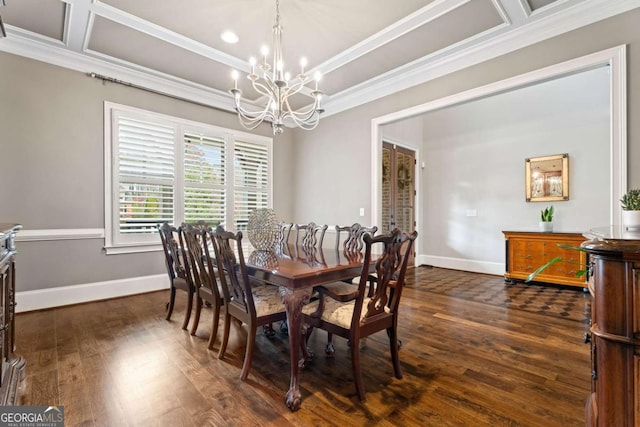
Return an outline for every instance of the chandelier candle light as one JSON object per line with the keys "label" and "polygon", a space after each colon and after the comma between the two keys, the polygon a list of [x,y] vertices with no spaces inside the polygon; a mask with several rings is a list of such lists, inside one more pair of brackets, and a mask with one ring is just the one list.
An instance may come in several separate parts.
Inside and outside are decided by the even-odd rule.
{"label": "chandelier candle light", "polygon": [[[325,111],[321,107],[322,92],[318,90],[318,84],[322,75],[317,71],[314,76],[316,88],[309,93],[314,101],[310,105],[298,110],[293,110],[289,103],[289,98],[304,89],[309,79],[305,72],[305,68],[307,64],[306,57],[300,60],[301,72],[292,80],[290,74],[284,71],[284,65],[281,40],[282,34],[282,27],[280,23],[279,0],[276,0],[276,22],[272,29],[273,35],[273,67],[266,61],[270,50],[264,45],[261,50],[263,60],[257,66],[255,58],[250,58],[251,73],[247,75],[255,91],[267,98],[266,106],[261,110],[248,110],[240,105],[242,92],[238,87],[239,72],[235,70],[231,73],[234,81],[234,88],[229,91],[234,97],[235,107],[242,125],[249,130],[254,129],[265,120],[271,122],[274,135],[279,135],[283,133],[285,123],[297,126],[306,130],[313,130],[319,124],[320,114]],[[256,64],[260,73],[256,75]]]}

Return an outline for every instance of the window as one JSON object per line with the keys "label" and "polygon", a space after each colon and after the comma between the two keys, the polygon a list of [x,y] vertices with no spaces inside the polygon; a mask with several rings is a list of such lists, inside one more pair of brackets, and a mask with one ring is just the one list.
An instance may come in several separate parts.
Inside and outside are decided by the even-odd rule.
{"label": "window", "polygon": [[271,207],[272,157],[272,139],[195,122],[110,103],[105,103],[105,246],[108,253],[123,253],[157,249],[159,240],[156,229],[156,223],[167,221],[174,224],[204,220],[214,225],[222,222],[229,230],[245,230],[252,209]]}

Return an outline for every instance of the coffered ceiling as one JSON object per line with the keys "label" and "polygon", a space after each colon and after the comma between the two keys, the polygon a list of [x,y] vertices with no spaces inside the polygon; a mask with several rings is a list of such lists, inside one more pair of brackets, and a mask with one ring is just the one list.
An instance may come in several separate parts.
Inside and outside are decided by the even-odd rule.
{"label": "coffered ceiling", "polygon": [[[280,0],[285,67],[296,75],[299,71],[299,58],[308,58],[308,73],[322,72],[321,86],[327,116],[542,40],[640,6],[639,0]],[[233,110],[231,95],[227,91],[232,86],[231,69],[238,69],[245,75],[250,69],[248,57],[259,57],[261,45],[271,45],[271,29],[275,20],[275,0],[63,0],[5,0],[6,5],[0,8],[0,15],[5,23],[7,38],[0,38],[0,50],[29,57],[87,73],[93,73],[227,110]],[[239,79],[246,100],[253,101],[258,97],[249,88],[247,79]],[[225,43],[220,36],[224,30],[232,30],[240,39],[234,44]],[[295,103],[300,106],[307,104],[310,98],[302,95]]]}

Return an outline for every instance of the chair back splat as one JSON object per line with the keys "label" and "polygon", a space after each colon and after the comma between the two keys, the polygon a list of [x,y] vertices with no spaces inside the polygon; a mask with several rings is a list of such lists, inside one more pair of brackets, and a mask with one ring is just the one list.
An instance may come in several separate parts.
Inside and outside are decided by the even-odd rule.
{"label": "chair back splat", "polygon": [[[375,237],[365,234],[363,239],[370,254],[370,246],[379,243],[383,243],[383,251],[376,261],[374,270],[377,277],[376,281],[368,283],[374,288],[368,292],[370,296],[366,307],[361,307],[365,312],[361,315],[363,325],[371,318],[386,312],[397,313],[402,291],[411,248],[417,234],[414,230],[413,235],[403,235],[399,229],[395,229],[388,235],[383,235]],[[360,282],[359,294],[365,295],[367,275],[364,270]],[[369,260],[365,251],[365,263]],[[357,317],[354,312],[354,319]]]}
{"label": "chair back splat", "polygon": [[[322,247],[325,234],[328,227],[326,224],[321,226],[311,221],[309,224],[295,224],[296,234],[296,246],[300,246],[307,249],[310,248]],[[299,234],[303,234],[301,239]]]}
{"label": "chair back splat", "polygon": [[338,252],[340,248],[340,233],[345,232],[348,234],[342,244],[342,248],[345,253],[361,252],[364,247],[363,237],[366,232],[373,236],[377,232],[378,226],[364,227],[357,223],[352,224],[354,225],[341,227],[336,225],[336,243],[335,248]]}
{"label": "chair back splat", "polygon": [[174,306],[177,288],[188,292],[188,298],[184,321],[183,320],[182,329],[187,329],[188,322],[191,314],[193,299],[195,292],[195,286],[193,282],[193,278],[190,273],[190,266],[185,248],[182,242],[183,238],[182,233],[182,229],[171,226],[167,221],[157,225],[163,247],[168,275],[170,280],[170,297],[169,301],[166,305],[166,320],[170,320]]}
{"label": "chair back splat", "polygon": [[[227,272],[226,277],[221,278],[223,293],[226,301],[235,306],[241,307],[242,311],[255,316],[255,309],[252,298],[247,298],[247,293],[251,293],[251,289],[249,279],[244,260],[241,242],[242,236],[242,231],[236,234],[226,231],[218,226],[213,236],[215,242],[214,247],[216,259],[220,268]],[[234,251],[234,247],[237,249],[238,257]]]}

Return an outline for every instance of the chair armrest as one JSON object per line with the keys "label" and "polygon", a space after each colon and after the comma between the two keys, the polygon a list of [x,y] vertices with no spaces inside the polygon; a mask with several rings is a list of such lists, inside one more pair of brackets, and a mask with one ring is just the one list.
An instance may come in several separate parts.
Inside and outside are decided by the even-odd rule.
{"label": "chair armrest", "polygon": [[337,301],[342,302],[348,302],[354,300],[358,297],[358,291],[357,287],[354,291],[345,293],[341,293],[321,285],[314,288],[319,293],[321,297],[325,295]]}

